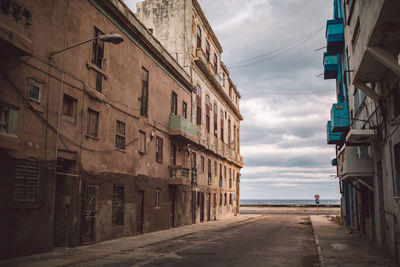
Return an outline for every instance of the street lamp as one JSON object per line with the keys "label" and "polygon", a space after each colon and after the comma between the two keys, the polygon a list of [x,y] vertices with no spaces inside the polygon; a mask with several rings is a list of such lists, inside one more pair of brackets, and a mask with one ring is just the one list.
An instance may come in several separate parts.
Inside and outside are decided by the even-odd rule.
{"label": "street lamp", "polygon": [[84,41],[78,43],[62,49],[60,50],[50,52],[49,58],[50,58],[54,55],[64,51],[81,45],[98,39],[99,40],[106,42],[109,42],[115,44],[119,44],[124,41],[123,40],[122,36],[118,34],[114,34],[110,33],[111,34],[102,35],[92,38],[88,40]]}

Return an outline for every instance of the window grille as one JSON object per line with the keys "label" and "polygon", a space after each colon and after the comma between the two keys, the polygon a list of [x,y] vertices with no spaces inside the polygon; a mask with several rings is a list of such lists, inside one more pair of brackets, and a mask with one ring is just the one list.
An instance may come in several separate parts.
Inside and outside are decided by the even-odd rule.
{"label": "window grille", "polygon": [[12,185],[12,191],[11,206],[15,208],[38,208],[39,204],[39,163],[37,159],[15,159],[14,164],[14,175]]}
{"label": "window grille", "polygon": [[122,186],[113,186],[112,208],[112,224],[113,226],[120,225],[124,225],[124,187]]}

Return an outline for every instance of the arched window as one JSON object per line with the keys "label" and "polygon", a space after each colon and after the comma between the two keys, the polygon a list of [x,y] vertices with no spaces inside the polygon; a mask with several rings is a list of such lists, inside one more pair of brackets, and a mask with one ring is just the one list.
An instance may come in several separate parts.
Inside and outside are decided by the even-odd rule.
{"label": "arched window", "polygon": [[210,61],[210,45],[208,39],[206,42],[206,55],[207,61]]}
{"label": "arched window", "polygon": [[205,102],[206,106],[206,131],[209,132],[210,132],[210,98],[207,94],[206,97],[206,104]]}
{"label": "arched window", "polygon": [[196,121],[197,125],[201,125],[201,101],[201,93],[202,95],[201,89],[199,85],[196,85],[196,102],[197,106],[196,115]]}
{"label": "arched window", "polygon": [[218,135],[218,128],[217,123],[218,117],[217,119],[218,115],[218,112],[217,105],[218,104],[214,103],[214,134],[216,138]]}
{"label": "arched window", "polygon": [[200,48],[201,48],[201,30],[199,25],[198,24],[196,29],[197,37],[197,46],[195,47]]}
{"label": "arched window", "polygon": [[229,118],[228,123],[228,147],[231,148],[231,121]]}
{"label": "arched window", "polygon": [[214,52],[214,68],[216,75],[218,72],[218,58],[216,54]]}
{"label": "arched window", "polygon": [[221,117],[220,116],[221,122],[221,141],[224,141],[224,113],[221,109],[220,115]]}

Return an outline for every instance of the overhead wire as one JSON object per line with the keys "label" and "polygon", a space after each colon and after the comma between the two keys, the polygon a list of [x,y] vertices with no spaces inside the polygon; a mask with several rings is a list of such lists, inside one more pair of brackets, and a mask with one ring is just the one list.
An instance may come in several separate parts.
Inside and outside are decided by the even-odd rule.
{"label": "overhead wire", "polygon": [[230,68],[239,68],[257,64],[259,64],[286,53],[294,49],[299,47],[299,46],[312,38],[319,32],[326,27],[324,26],[319,28],[313,32],[308,34],[304,36],[299,40],[291,42],[278,48],[272,50],[260,55],[243,60],[235,62],[229,64],[225,64]]}

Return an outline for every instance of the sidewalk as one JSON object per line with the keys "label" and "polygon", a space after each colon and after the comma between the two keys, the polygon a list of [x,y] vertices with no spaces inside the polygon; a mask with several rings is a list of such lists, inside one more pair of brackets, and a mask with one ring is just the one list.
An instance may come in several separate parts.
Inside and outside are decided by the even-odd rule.
{"label": "sidewalk", "polygon": [[129,237],[125,237],[118,239],[82,246],[71,248],[55,248],[53,252],[33,255],[0,262],[0,266],[27,266],[31,267],[54,266],[60,266],[78,264],[94,259],[103,258],[108,255],[125,253],[138,248],[164,241],[195,233],[206,230],[216,229],[222,227],[232,224],[242,223],[260,216],[258,215],[240,215],[220,220],[185,226]]}
{"label": "sidewalk", "polygon": [[382,249],[376,247],[372,241],[359,237],[357,233],[346,233],[344,227],[328,220],[328,216],[311,216],[311,219],[321,265],[321,267],[330,266],[383,266],[387,267],[392,266],[399,266],[391,257],[391,256]]}

